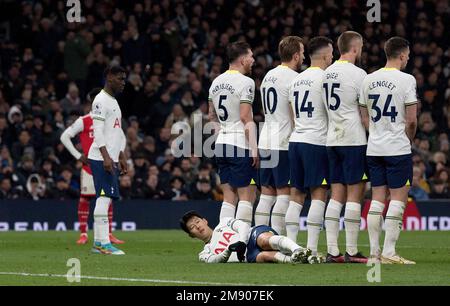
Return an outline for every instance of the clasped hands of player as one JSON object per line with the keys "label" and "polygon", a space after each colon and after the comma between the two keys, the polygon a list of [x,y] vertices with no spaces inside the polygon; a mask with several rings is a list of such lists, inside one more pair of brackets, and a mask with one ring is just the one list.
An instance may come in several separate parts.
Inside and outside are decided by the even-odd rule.
{"label": "clasped hands of player", "polygon": [[81,154],[80,158],[78,160],[84,165],[89,165],[88,159],[85,154]]}
{"label": "clasped hands of player", "polygon": [[[124,155],[122,153],[119,157],[119,161],[118,166],[120,173],[120,175],[124,175],[127,174],[128,170],[128,167],[126,159]],[[112,173],[113,173],[114,167],[114,163],[112,159],[108,156],[104,159],[103,163],[104,169],[109,172]]]}
{"label": "clasped hands of player", "polygon": [[[119,166],[120,175],[126,175],[128,171],[128,167],[125,156],[121,156],[119,157],[119,161],[118,168]],[[113,172],[114,164],[113,160],[110,157],[105,159],[103,163],[104,167],[105,170],[111,173]],[[78,160],[85,165],[89,165],[89,162],[87,158],[83,153]]]}

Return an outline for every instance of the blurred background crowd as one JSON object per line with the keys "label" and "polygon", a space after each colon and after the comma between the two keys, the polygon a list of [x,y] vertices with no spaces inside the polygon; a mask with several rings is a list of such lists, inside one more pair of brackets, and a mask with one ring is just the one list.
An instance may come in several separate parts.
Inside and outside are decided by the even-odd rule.
{"label": "blurred background crowd", "polygon": [[[382,67],[385,61],[383,47],[387,39],[398,34],[411,42],[411,53],[407,71],[416,77],[420,102],[419,128],[414,144],[414,177],[410,194],[414,199],[449,198],[450,70],[449,24],[450,20],[449,0],[382,1],[381,23],[366,21],[366,1],[346,0],[295,1],[271,0],[200,0],[196,1],[164,0],[125,1],[111,0],[81,0],[81,23],[68,23],[66,1],[49,0],[21,1],[3,0],[0,6],[0,199],[27,198],[36,200],[44,198],[63,199],[78,198],[80,162],[76,162],[59,141],[60,134],[79,116],[88,113],[91,107],[86,95],[93,87],[103,87],[103,71],[109,65],[122,65],[128,72],[126,88],[118,98],[125,121],[123,125],[127,138],[130,173],[120,179],[120,193],[124,199],[136,198],[186,200],[191,199],[222,200],[214,160],[200,157],[175,158],[170,151],[172,123],[180,121],[193,125],[196,120],[207,121],[208,89],[213,79],[228,68],[225,50],[228,42],[245,39],[252,46],[256,62],[251,76],[256,82],[257,95],[253,106],[256,123],[264,120],[258,89],[264,74],[279,63],[277,48],[279,40],[286,35],[300,35],[305,42],[317,35],[327,36],[334,40],[345,30],[357,30],[365,39],[361,66],[369,73]],[[308,55],[303,67],[308,65]]]}

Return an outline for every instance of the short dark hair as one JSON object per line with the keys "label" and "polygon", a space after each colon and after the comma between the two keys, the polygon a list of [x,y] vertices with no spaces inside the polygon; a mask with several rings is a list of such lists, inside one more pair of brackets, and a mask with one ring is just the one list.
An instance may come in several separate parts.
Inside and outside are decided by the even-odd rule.
{"label": "short dark hair", "polygon": [[301,47],[300,46],[303,42],[303,41],[300,37],[296,36],[287,36],[281,40],[278,46],[278,51],[280,58],[281,62],[287,62],[291,61],[294,54],[298,52],[300,52]]}
{"label": "short dark hair", "polygon": [[350,51],[351,44],[354,39],[358,39],[363,40],[362,35],[354,31],[346,31],[339,36],[337,43],[339,51],[342,55]]}
{"label": "short dark hair", "polygon": [[179,221],[179,222],[181,229],[190,235],[191,234],[188,228],[187,229],[187,224],[190,219],[194,217],[199,217],[197,218],[203,219],[203,217],[197,212],[193,210],[186,212]]}
{"label": "short dark hair", "polygon": [[330,39],[326,37],[322,36],[318,36],[311,39],[308,44],[308,53],[310,57],[323,48],[328,47],[329,44],[333,45],[333,41]]}
{"label": "short dark hair", "polygon": [[227,55],[229,63],[232,63],[237,60],[240,56],[245,55],[247,54],[249,49],[251,49],[250,45],[247,42],[239,41],[238,42],[234,42],[228,45],[227,50]]}
{"label": "short dark hair", "polygon": [[386,55],[387,59],[396,58],[397,58],[401,55],[399,54],[408,48],[409,48],[409,41],[401,37],[392,37],[385,42],[384,48]]}
{"label": "short dark hair", "polygon": [[106,68],[104,72],[104,76],[105,78],[109,75],[116,75],[120,73],[126,73],[125,67],[124,69],[123,67],[116,65],[112,66],[110,66]]}

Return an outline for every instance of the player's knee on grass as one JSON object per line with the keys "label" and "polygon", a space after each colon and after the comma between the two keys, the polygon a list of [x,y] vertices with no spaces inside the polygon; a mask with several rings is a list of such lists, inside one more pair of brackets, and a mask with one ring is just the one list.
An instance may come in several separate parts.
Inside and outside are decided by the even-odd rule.
{"label": "player's knee on grass", "polygon": [[264,251],[260,253],[259,253],[256,258],[256,263],[271,263],[275,262],[275,254],[278,252],[274,251]]}
{"label": "player's knee on grass", "polygon": [[274,234],[270,232],[266,232],[261,234],[260,234],[257,239],[257,246],[263,250],[266,251],[271,251],[273,250],[269,242],[270,237],[274,235]]}

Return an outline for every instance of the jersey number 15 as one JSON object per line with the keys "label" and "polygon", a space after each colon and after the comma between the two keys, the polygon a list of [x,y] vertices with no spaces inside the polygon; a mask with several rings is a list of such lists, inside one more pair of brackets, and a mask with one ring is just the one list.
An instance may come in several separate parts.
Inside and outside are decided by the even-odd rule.
{"label": "jersey number 15", "polygon": [[[330,84],[331,86],[331,90],[329,90],[328,86],[329,84],[324,82],[323,87],[325,91],[325,96],[327,105],[330,110],[335,111],[339,108],[341,101],[339,95],[336,94],[335,91],[336,88],[340,88],[340,84],[338,83],[334,83]],[[332,97],[335,101],[335,103],[334,105],[330,104],[330,101],[329,101]],[[330,93],[330,97],[329,95]]]}

